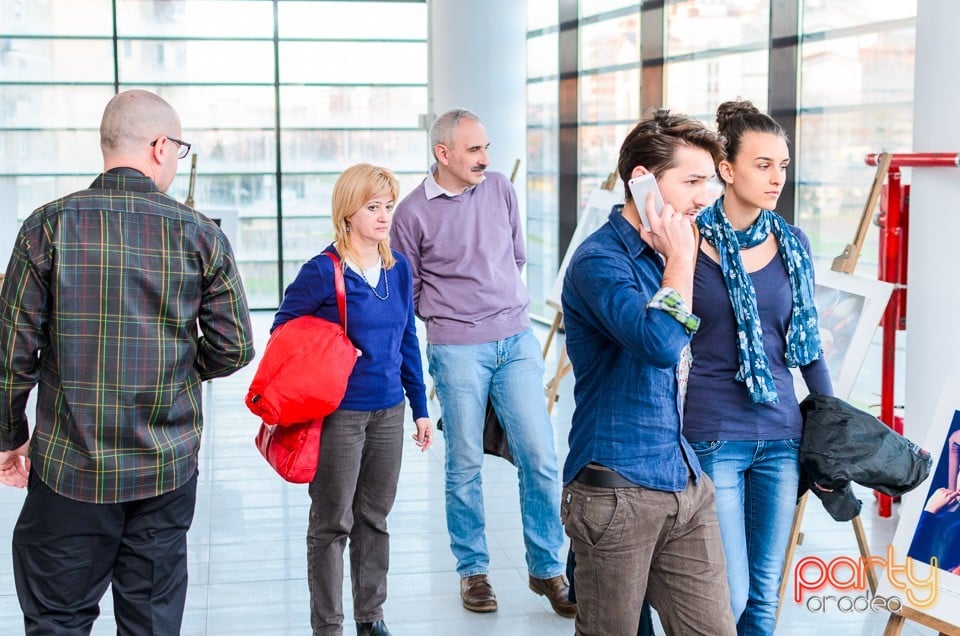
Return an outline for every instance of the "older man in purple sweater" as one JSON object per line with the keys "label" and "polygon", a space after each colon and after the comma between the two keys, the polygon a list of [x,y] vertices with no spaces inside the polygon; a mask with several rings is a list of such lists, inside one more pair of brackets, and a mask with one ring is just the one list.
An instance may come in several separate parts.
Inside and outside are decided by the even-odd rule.
{"label": "older man in purple sweater", "polygon": [[559,475],[554,433],[543,398],[543,366],[539,342],[531,331],[528,312],[529,295],[519,274],[526,260],[515,190],[503,174],[486,171],[488,139],[479,117],[468,111],[456,108],[439,116],[430,129],[430,142],[437,162],[422,183],[397,206],[391,234],[392,245],[408,258],[413,273],[415,313],[426,323],[428,365],[442,408],[446,453],[446,516],[451,545],[461,579],[461,596],[464,607],[475,612],[495,612],[499,606],[488,579],[489,561],[481,485],[482,433],[485,408],[489,397],[502,424],[518,471],[521,508],[530,589],[547,597],[557,614],[573,618],[577,607],[567,599],[568,586],[560,556],[564,536],[559,519]]}

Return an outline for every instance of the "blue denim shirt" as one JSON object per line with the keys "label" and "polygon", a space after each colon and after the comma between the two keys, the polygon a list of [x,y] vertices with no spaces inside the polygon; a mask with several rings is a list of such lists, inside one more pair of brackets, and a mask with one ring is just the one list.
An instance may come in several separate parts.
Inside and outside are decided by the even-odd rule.
{"label": "blue denim shirt", "polygon": [[691,474],[698,481],[701,470],[695,454],[681,434],[681,409],[676,370],[683,348],[690,342],[692,333],[670,312],[648,306],[662,285],[663,264],[658,254],[643,242],[637,232],[622,216],[622,206],[615,206],[607,223],[586,239],[573,255],[563,282],[562,300],[567,350],[575,374],[575,406],[563,479],[568,484],[587,463],[595,463],[609,468],[641,486],[662,491],[683,492]]}

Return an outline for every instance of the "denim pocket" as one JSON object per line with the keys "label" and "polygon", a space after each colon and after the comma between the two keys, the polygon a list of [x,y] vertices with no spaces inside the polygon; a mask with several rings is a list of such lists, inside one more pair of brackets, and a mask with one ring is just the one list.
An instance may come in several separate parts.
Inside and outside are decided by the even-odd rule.
{"label": "denim pocket", "polygon": [[785,444],[790,448],[794,450],[799,450],[801,446],[801,438],[795,438],[793,439],[788,439],[784,440]]}
{"label": "denim pocket", "polygon": [[725,445],[726,441],[706,441],[702,442],[690,442],[690,446],[699,457],[704,457],[716,453]]}

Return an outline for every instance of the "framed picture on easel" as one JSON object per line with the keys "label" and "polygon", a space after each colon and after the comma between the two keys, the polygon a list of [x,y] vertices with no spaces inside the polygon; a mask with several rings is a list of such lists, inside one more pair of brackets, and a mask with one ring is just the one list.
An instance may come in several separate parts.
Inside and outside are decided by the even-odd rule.
{"label": "framed picture on easel", "polygon": [[933,457],[935,469],[925,483],[904,499],[896,532],[887,554],[887,576],[881,576],[877,594],[888,599],[897,598],[902,604],[907,618],[944,631],[944,624],[953,628],[949,633],[960,632],[960,600],[960,495],[957,491],[960,456],[960,378],[950,377],[945,381],[924,448],[929,449]]}
{"label": "framed picture on easel", "polygon": [[[816,275],[815,301],[818,311],[822,347],[833,385],[835,395],[844,399],[848,398],[867,353],[893,288],[891,283],[849,274],[817,270]],[[796,384],[798,396],[801,400],[808,393],[801,378]]]}

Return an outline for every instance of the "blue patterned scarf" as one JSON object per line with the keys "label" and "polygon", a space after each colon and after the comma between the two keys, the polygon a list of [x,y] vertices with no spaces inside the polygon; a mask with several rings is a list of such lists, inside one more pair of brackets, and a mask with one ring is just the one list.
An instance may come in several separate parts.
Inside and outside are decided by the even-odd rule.
{"label": "blue patterned scarf", "polygon": [[803,366],[819,358],[821,351],[817,312],[814,302],[813,267],[807,252],[780,215],[764,209],[755,223],[744,232],[734,230],[723,212],[723,196],[700,213],[696,221],[703,237],[717,250],[725,283],[737,323],[739,357],[740,365],[735,379],[745,382],[752,400],[756,403],[778,402],[776,387],[763,347],[763,339],[755,291],[751,278],[745,271],[739,251],[762,244],[772,231],[777,241],[779,253],[784,263],[790,283],[793,307],[786,337],[786,363],[790,367]]}

